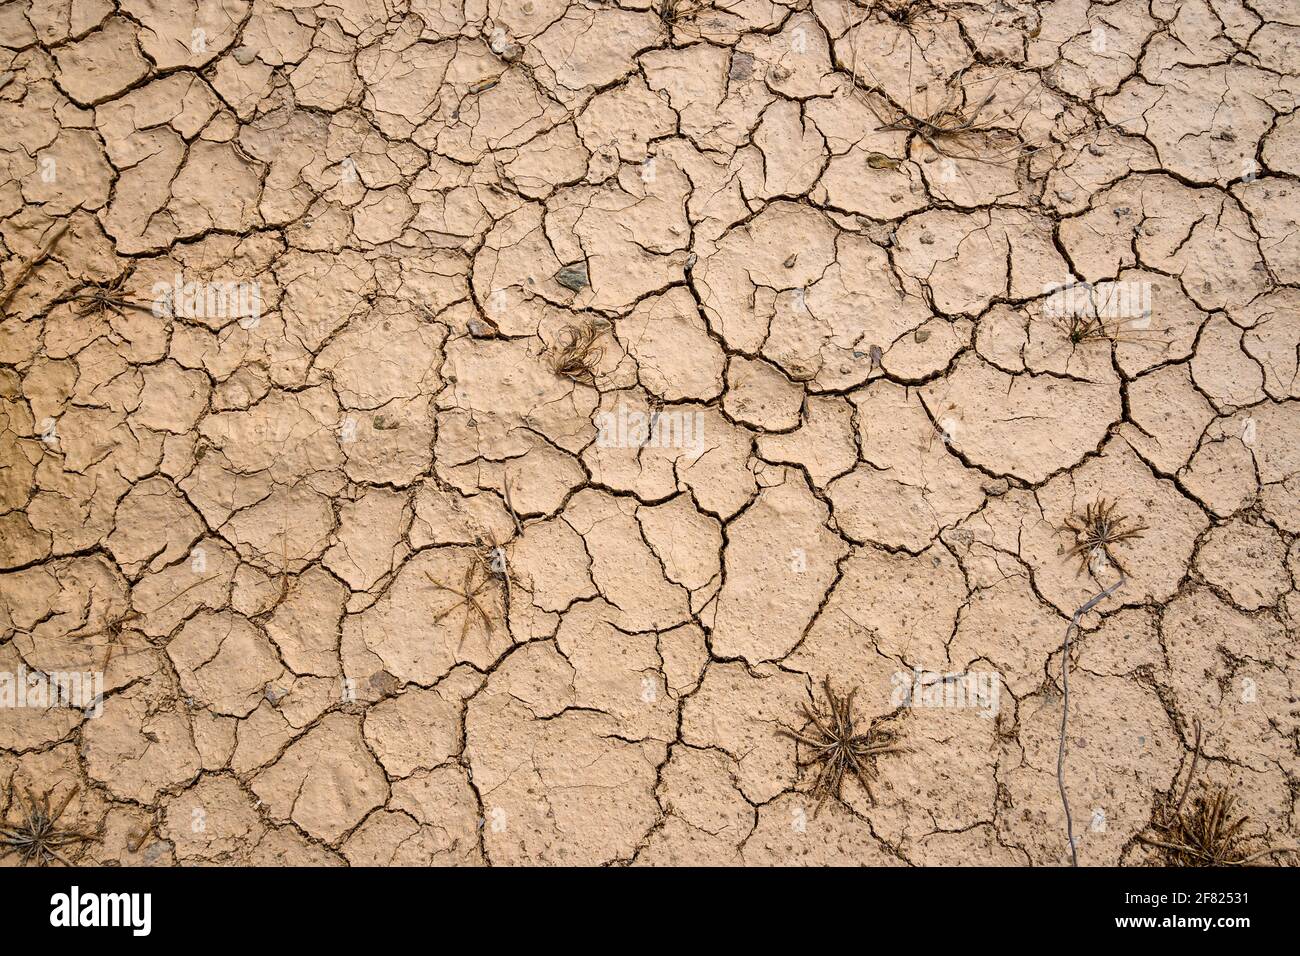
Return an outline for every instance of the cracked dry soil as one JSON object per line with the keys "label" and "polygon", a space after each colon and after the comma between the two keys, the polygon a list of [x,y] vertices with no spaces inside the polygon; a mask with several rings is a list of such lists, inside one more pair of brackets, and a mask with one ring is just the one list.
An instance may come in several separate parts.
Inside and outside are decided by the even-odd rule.
{"label": "cracked dry soil", "polygon": [[[1140,837],[1189,771],[1196,721],[1206,729],[1198,776],[1235,793],[1259,846],[1300,843],[1300,224],[1300,10],[1292,0],[995,1],[715,0],[10,0],[0,7],[0,207],[5,312],[0,330],[0,683],[0,809],[12,823],[26,791],[66,805],[59,825],[90,835],[60,848],[71,863],[94,864],[1065,864],[1071,859],[1057,778],[1065,630],[1074,609],[1125,577],[1072,634],[1065,776],[1081,864],[1158,864]],[[858,724],[890,719],[906,749],[874,758],[871,801],[853,771],[815,814],[817,765],[790,735],[827,676],[853,699]],[[1074,521],[1101,502],[1146,530],[1080,556]],[[102,679],[85,709],[13,693],[62,673]]]}

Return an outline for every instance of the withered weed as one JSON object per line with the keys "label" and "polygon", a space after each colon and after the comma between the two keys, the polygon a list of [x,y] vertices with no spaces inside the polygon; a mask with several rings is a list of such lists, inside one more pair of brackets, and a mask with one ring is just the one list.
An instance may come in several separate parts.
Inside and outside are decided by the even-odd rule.
{"label": "withered weed", "polygon": [[874,760],[881,754],[905,751],[905,747],[898,744],[896,731],[877,725],[869,725],[860,733],[853,712],[853,703],[858,688],[851,689],[845,697],[837,696],[827,676],[822,684],[828,708],[823,712],[818,710],[811,700],[802,706],[807,722],[798,730],[783,726],[776,733],[790,738],[809,750],[808,755],[798,761],[800,766],[821,765],[809,792],[818,799],[814,813],[814,817],[830,797],[843,802],[842,787],[846,775],[851,773],[858,779],[869,799],[875,800],[869,783],[875,776]]}
{"label": "withered weed", "polygon": [[29,790],[22,792],[12,788],[9,801],[17,808],[18,818],[13,822],[6,820],[0,823],[0,856],[16,853],[23,865],[33,864],[41,867],[57,861],[68,867],[72,865],[63,855],[64,849],[74,844],[96,839],[94,835],[72,828],[60,826],[59,821],[79,789],[74,786],[52,810],[48,790],[39,799]]}

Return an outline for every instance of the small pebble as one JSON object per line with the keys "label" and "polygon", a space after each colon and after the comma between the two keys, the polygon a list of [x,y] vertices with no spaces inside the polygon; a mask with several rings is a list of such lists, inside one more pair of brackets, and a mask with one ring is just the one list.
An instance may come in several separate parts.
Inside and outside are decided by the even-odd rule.
{"label": "small pebble", "polygon": [[556,281],[562,286],[578,293],[589,285],[588,267],[585,261],[563,267],[556,275]]}

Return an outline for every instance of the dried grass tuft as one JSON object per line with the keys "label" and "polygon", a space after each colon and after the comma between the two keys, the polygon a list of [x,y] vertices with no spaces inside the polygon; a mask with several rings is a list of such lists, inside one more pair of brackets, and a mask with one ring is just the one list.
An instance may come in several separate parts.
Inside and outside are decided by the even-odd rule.
{"label": "dried grass tuft", "polygon": [[822,765],[809,792],[818,798],[814,817],[830,797],[843,802],[841,794],[845,776],[850,773],[857,777],[869,799],[875,800],[869,783],[875,776],[874,759],[881,754],[905,751],[905,747],[898,744],[896,731],[878,726],[868,726],[862,734],[857,732],[852,704],[858,688],[851,689],[845,697],[837,697],[828,676],[823,683],[827,706],[826,712],[818,711],[811,700],[803,705],[806,723],[799,731],[783,726],[776,733],[790,738],[810,750],[809,756],[799,761],[799,766]]}
{"label": "dried grass tuft", "polygon": [[16,852],[22,865],[34,864],[41,867],[57,861],[68,867],[72,865],[62,854],[63,849],[73,844],[96,839],[94,835],[76,829],[59,826],[58,822],[80,788],[73,786],[58,805],[51,809],[49,790],[38,799],[29,789],[23,793],[10,790],[10,803],[18,808],[19,816],[16,822],[3,821],[0,825],[0,857]]}
{"label": "dried grass tuft", "polygon": [[1225,787],[1204,785],[1188,809],[1186,804],[1198,766],[1202,744],[1201,726],[1198,720],[1195,725],[1196,740],[1194,753],[1186,784],[1176,805],[1165,807],[1160,820],[1150,824],[1160,837],[1138,836],[1138,840],[1160,850],[1165,865],[1182,867],[1231,866],[1248,865],[1280,852],[1297,852],[1294,847],[1272,847],[1254,851],[1249,848],[1257,839],[1246,834],[1249,816],[1236,816],[1237,797]]}
{"label": "dried grass tuft", "polygon": [[595,380],[595,369],[604,355],[604,349],[595,344],[608,328],[608,323],[590,320],[581,323],[563,326],[557,338],[557,346],[551,351],[551,367],[556,374],[587,385],[593,385]]}
{"label": "dried grass tuft", "polygon": [[1112,561],[1110,548],[1123,541],[1139,538],[1148,527],[1136,519],[1130,524],[1129,517],[1117,511],[1117,504],[1100,497],[1094,503],[1087,505],[1082,514],[1076,512],[1067,519],[1061,531],[1075,534],[1076,543],[1067,553],[1067,557],[1077,557],[1080,563],[1080,574],[1088,569],[1090,561],[1099,554]]}

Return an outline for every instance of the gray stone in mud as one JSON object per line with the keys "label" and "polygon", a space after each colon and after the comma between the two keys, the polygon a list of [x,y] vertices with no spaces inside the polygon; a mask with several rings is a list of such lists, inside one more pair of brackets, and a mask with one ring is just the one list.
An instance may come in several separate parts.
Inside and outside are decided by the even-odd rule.
{"label": "gray stone in mud", "polygon": [[586,262],[582,262],[563,267],[556,275],[556,281],[561,285],[575,292],[579,292],[589,286],[588,268]]}

